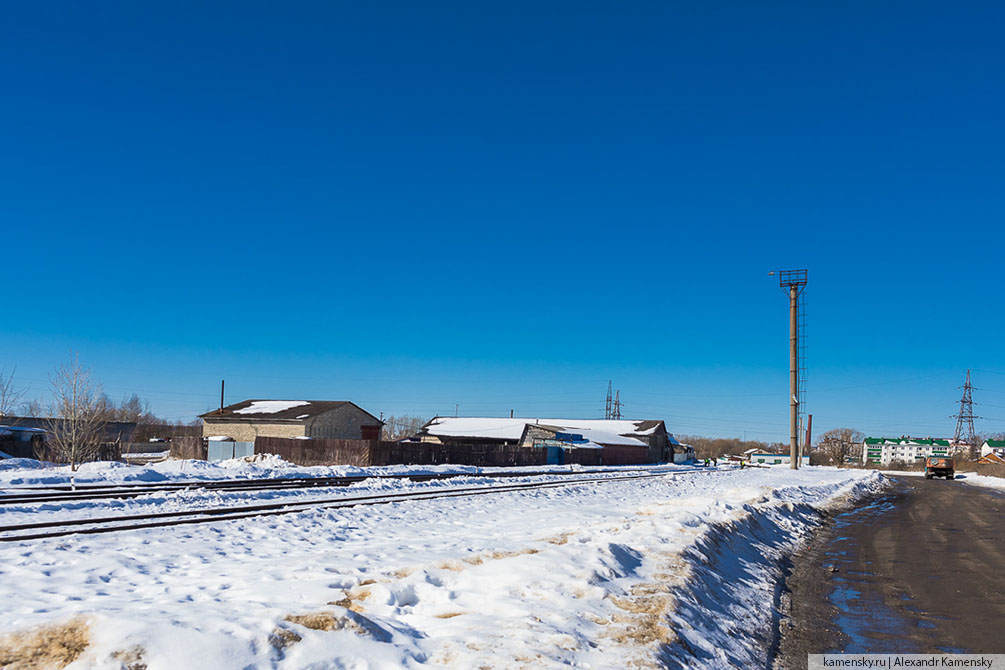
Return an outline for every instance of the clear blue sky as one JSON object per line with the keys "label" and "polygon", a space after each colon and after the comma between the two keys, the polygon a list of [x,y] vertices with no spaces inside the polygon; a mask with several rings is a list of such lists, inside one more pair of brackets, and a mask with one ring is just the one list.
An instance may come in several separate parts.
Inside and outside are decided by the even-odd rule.
{"label": "clear blue sky", "polygon": [[253,397],[352,399],[375,413],[452,413],[599,416],[609,378],[620,388],[628,416],[665,418],[674,432],[784,440],[787,434],[787,303],[769,269],[808,267],[808,405],[818,431],[849,424],[872,434],[949,434],[965,368],[975,368],[980,431],[1005,431],[1005,363],[1001,257],[1005,174],[1005,6],[1000,3],[847,2],[825,3],[541,2],[494,3],[20,2],[0,8],[0,191],[5,309],[0,330],[0,364],[42,396],[50,370],[77,349],[115,398],[135,389],[166,417],[189,419],[215,404],[220,378],[228,379],[228,402]]}

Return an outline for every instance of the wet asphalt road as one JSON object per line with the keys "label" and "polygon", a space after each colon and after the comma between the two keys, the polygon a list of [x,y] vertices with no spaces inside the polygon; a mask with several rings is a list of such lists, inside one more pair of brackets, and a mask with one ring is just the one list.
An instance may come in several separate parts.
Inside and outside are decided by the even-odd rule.
{"label": "wet asphalt road", "polygon": [[895,478],[890,493],[833,518],[815,537],[808,548],[794,558],[782,604],[783,612],[775,668],[805,668],[807,653],[1005,653],[1005,636],[1001,624],[1005,617],[1005,495],[957,481],[933,480],[907,476]]}

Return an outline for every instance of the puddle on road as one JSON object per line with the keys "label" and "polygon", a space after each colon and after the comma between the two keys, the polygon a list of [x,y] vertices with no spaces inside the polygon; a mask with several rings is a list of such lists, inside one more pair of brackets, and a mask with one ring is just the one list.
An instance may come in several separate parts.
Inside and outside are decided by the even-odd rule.
{"label": "puddle on road", "polygon": [[[823,552],[827,564],[840,575],[833,578],[834,587],[827,599],[839,610],[834,623],[849,639],[844,649],[829,650],[825,653],[918,653],[922,650],[911,640],[908,631],[913,628],[935,626],[922,619],[914,619],[890,608],[870,585],[877,579],[876,573],[850,568],[848,543],[853,539],[849,536],[840,534],[840,530],[854,524],[882,522],[880,517],[894,507],[893,495],[880,498],[869,504],[838,515],[835,520],[835,528],[839,531],[836,537],[828,541],[827,551]],[[904,592],[900,599],[911,600]]]}

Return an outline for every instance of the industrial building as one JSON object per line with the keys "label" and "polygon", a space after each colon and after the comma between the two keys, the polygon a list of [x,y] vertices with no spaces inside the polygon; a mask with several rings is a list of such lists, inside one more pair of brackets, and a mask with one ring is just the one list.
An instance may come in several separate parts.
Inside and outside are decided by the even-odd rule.
{"label": "industrial building", "polygon": [[379,440],[382,423],[378,418],[349,401],[283,400],[256,400],[247,400],[200,415],[203,422],[203,438],[224,437],[237,442],[253,443],[257,437],[316,438]]}
{"label": "industrial building", "polygon": [[636,453],[635,462],[668,462],[673,460],[675,452],[684,448],[668,431],[663,420],[607,420],[471,417],[434,417],[411,439],[423,442],[464,445],[514,445],[524,447],[596,448],[605,449],[610,453]]}

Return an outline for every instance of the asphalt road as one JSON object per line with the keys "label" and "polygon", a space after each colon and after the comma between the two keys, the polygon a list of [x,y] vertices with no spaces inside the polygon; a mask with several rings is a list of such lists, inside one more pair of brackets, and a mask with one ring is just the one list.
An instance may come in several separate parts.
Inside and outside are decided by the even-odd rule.
{"label": "asphalt road", "polygon": [[806,667],[806,653],[1005,653],[1005,635],[1000,624],[1005,618],[1005,496],[994,491],[953,481],[906,477],[895,478],[890,493],[831,519],[815,537],[808,548],[794,558],[782,602],[783,613],[774,668],[787,670]]}

